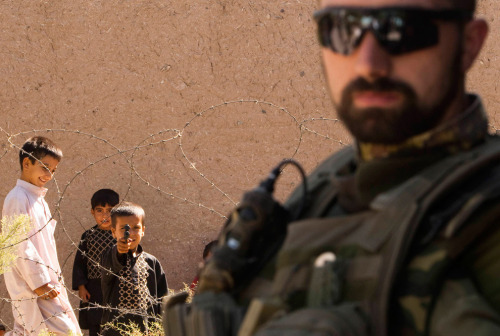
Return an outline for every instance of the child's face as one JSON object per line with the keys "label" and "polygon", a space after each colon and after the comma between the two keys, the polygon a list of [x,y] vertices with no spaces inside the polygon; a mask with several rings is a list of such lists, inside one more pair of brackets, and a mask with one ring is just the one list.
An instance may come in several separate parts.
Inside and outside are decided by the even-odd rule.
{"label": "child's face", "polygon": [[34,185],[40,187],[44,187],[46,183],[52,179],[55,172],[60,161],[49,155],[47,155],[32,163],[29,157],[24,158],[22,166],[21,179]]}
{"label": "child's face", "polygon": [[144,235],[145,227],[142,222],[142,219],[138,217],[131,215],[133,216],[124,216],[116,217],[116,226],[111,228],[114,239],[115,238],[118,240],[124,238],[125,226],[127,223],[130,227],[130,235],[128,240],[130,244],[129,246],[129,250],[135,251],[141,240]]}
{"label": "child's face", "polygon": [[91,213],[95,219],[96,222],[99,228],[103,230],[110,230],[111,228],[111,222],[110,213],[112,208],[113,207],[108,204],[104,205],[106,206],[97,205],[94,209],[91,209]]}

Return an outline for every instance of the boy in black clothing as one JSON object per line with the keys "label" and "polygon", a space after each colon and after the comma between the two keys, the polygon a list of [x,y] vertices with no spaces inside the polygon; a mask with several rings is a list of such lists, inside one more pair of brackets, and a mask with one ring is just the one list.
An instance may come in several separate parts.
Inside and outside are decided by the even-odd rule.
{"label": "boy in black clothing", "polygon": [[166,276],[158,260],[153,256],[143,251],[140,243],[145,231],[144,221],[145,215],[143,208],[136,204],[128,202],[124,202],[113,208],[111,212],[112,232],[117,241],[115,245],[104,252],[101,263],[104,268],[101,270],[104,305],[110,308],[104,310],[101,327],[101,335],[120,335],[120,331],[110,325],[119,326],[123,324],[128,325],[134,323],[140,327],[142,331],[146,331],[148,322],[154,321],[156,315],[161,313],[160,306],[162,297],[166,295],[168,291]]}
{"label": "boy in black clothing", "polygon": [[119,194],[110,189],[100,189],[91,197],[91,213],[97,224],[84,232],[81,238],[75,258],[73,269],[73,273],[72,290],[78,290],[81,299],[79,317],[80,329],[89,329],[89,336],[97,336],[99,332],[102,315],[102,300],[101,279],[100,262],[104,251],[116,243],[111,231],[111,222],[110,213],[112,208],[119,203]]}

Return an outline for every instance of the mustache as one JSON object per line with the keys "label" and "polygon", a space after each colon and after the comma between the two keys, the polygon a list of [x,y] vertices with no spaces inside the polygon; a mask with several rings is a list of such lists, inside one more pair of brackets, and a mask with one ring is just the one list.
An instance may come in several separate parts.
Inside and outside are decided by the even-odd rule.
{"label": "mustache", "polygon": [[365,79],[360,77],[352,81],[344,90],[343,98],[350,98],[354,92],[366,91],[381,92],[394,91],[399,92],[406,96],[411,96],[415,97],[416,95],[415,91],[407,84],[403,82],[390,79],[385,77],[379,78],[374,81],[370,82]]}

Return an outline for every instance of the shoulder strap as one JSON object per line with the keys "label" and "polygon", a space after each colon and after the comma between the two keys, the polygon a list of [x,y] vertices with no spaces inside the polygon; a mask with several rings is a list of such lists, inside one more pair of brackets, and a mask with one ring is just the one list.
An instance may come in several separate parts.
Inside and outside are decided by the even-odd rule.
{"label": "shoulder strap", "polygon": [[[336,196],[338,191],[332,184],[332,174],[335,174],[355,159],[356,153],[353,146],[346,146],[338,152],[332,155],[313,171],[308,177],[308,192],[309,198],[306,203],[306,207],[304,213],[307,217],[316,216],[320,216],[325,210]],[[295,189],[285,204],[286,209],[293,209],[300,203],[302,195],[302,185]],[[314,198],[310,196],[315,194]]]}
{"label": "shoulder strap", "polygon": [[[500,200],[500,167],[494,167],[496,168],[485,171],[486,177],[484,181],[476,188],[474,193],[463,205],[457,213],[453,216],[444,229],[441,234],[443,238],[449,240],[448,247],[448,255],[454,259],[459,257],[486,232],[495,224],[500,216],[500,207],[493,202]],[[473,225],[469,225],[473,217],[482,207],[487,208],[483,218],[479,221],[474,221]]]}
{"label": "shoulder strap", "polygon": [[[417,190],[421,192],[417,206],[418,210],[410,221],[404,226],[399,227],[389,241],[388,250],[383,261],[384,274],[382,274],[381,285],[376,294],[373,310],[372,320],[376,335],[386,335],[388,331],[388,305],[395,278],[403,265],[423,217],[428,213],[429,209],[451,191],[459,184],[476,176],[487,168],[500,162],[500,137],[489,136],[485,143],[469,151],[452,156],[440,162],[425,170],[396,190],[410,186],[417,180],[428,182],[428,188],[420,186]],[[460,223],[466,223],[462,220],[456,221],[451,220],[448,232],[457,232],[456,228],[460,228]],[[469,207],[477,209],[482,202],[472,200],[468,201]],[[388,195],[382,195],[374,200],[374,205],[384,202]],[[493,186],[490,195],[494,195],[498,190]],[[465,208],[461,207],[456,218]],[[474,214],[470,211],[469,215]]]}

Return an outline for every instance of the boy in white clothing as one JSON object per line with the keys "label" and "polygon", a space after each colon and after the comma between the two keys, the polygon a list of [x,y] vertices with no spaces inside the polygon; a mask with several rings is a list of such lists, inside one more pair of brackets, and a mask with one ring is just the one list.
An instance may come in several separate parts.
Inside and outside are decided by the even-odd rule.
{"label": "boy in white clothing", "polygon": [[44,198],[47,190],[44,186],[52,177],[62,157],[62,151],[50,140],[41,136],[35,136],[25,142],[20,152],[21,176],[16,185],[7,195],[3,205],[2,216],[14,216],[26,213],[31,219],[31,229],[26,239],[18,244],[18,257],[10,272],[5,273],[5,283],[12,301],[12,308],[15,321],[13,330],[6,335],[38,335],[42,330],[46,330],[57,335],[82,335],[77,320],[69,302],[67,292],[64,286],[56,249],[54,234],[56,222],[52,217],[48,206]]}

